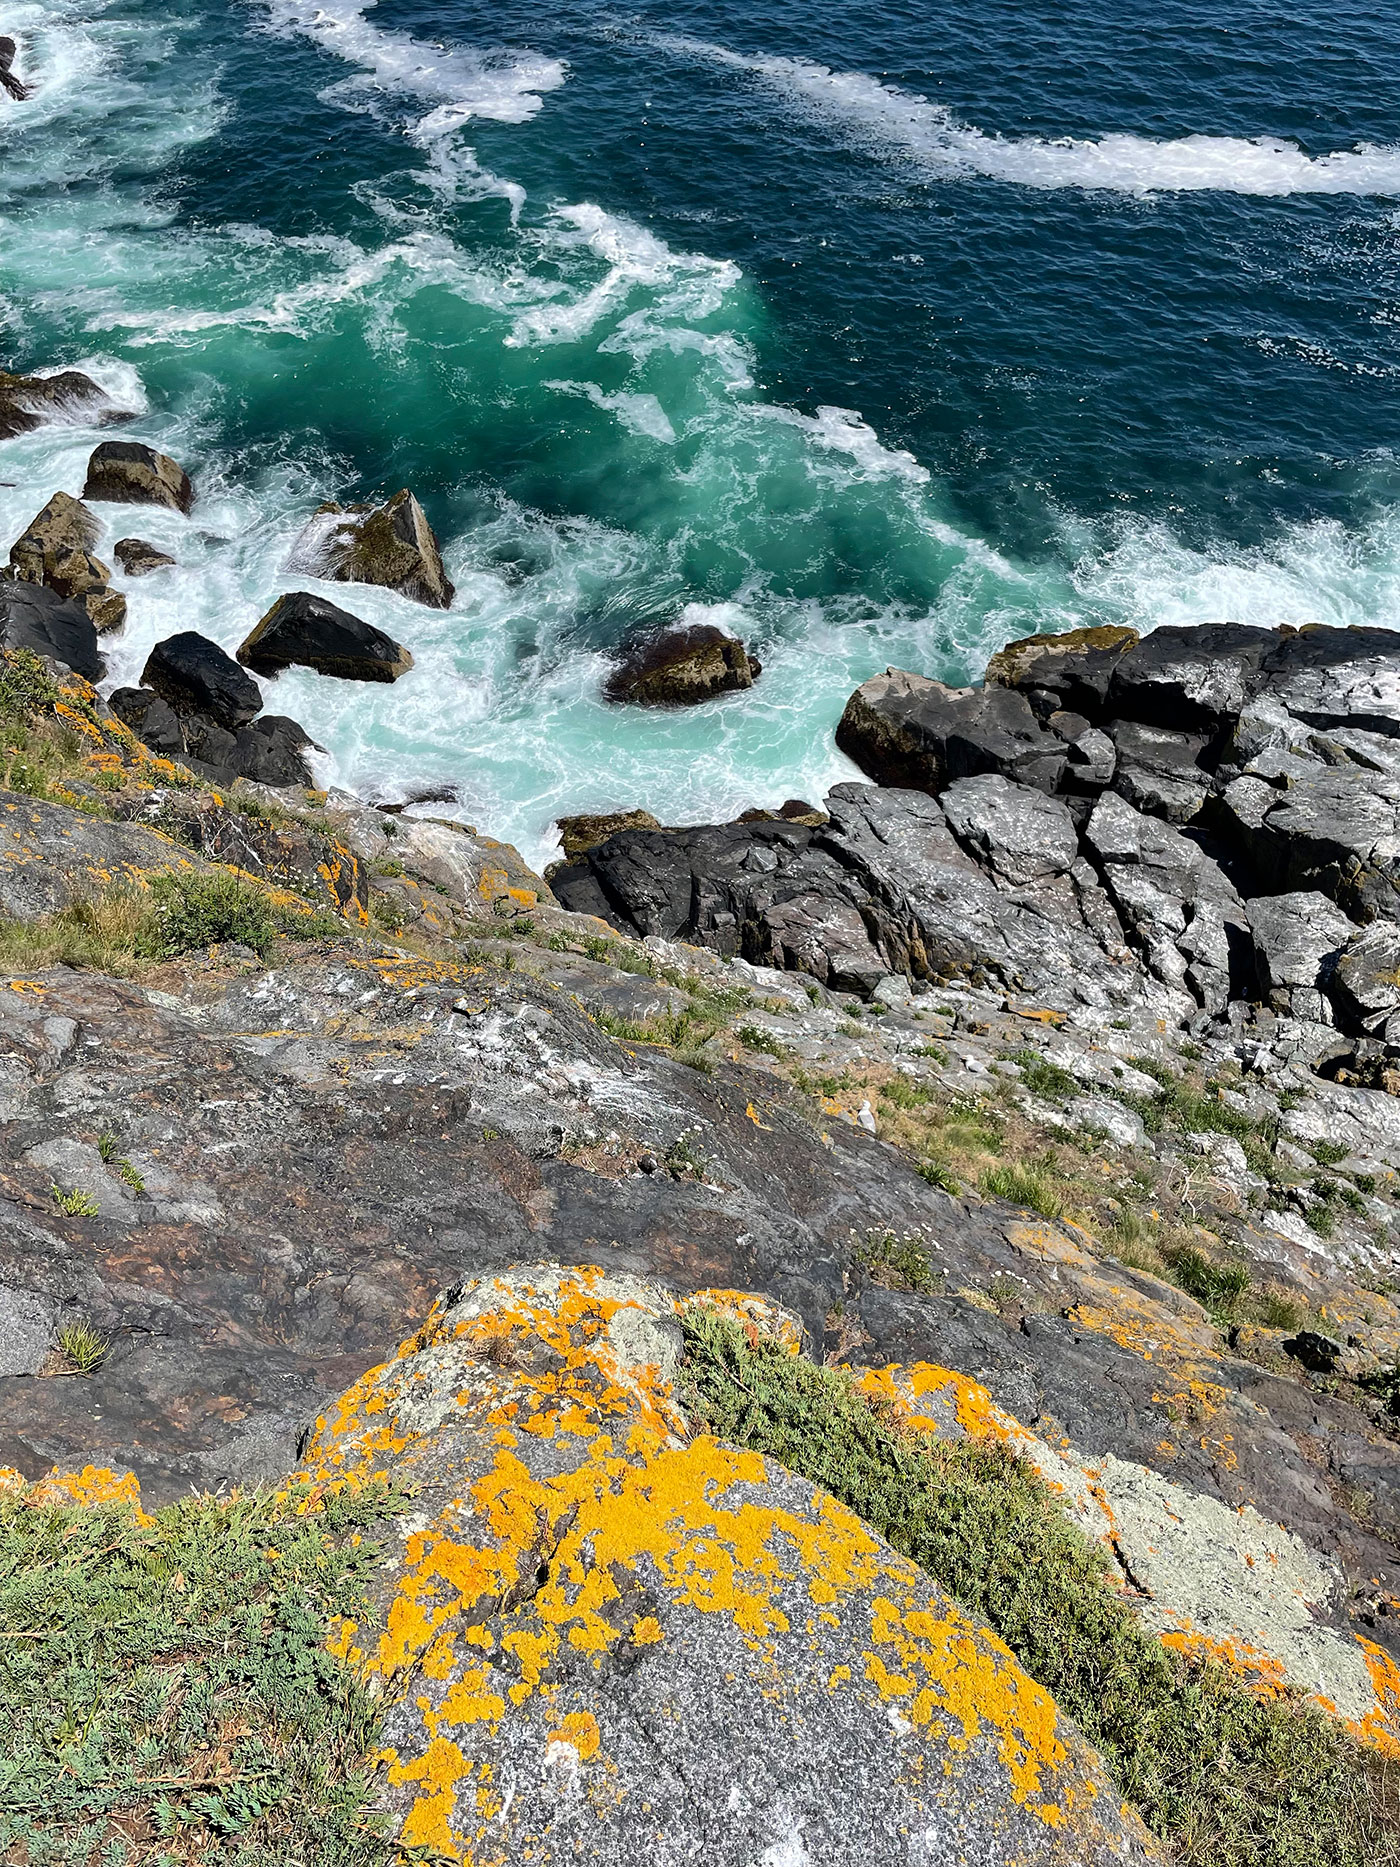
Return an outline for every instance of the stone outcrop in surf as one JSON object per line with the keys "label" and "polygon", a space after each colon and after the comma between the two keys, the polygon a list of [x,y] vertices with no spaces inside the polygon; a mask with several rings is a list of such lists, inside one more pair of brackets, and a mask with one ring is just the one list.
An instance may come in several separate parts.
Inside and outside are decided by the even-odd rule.
{"label": "stone outcrop in surf", "polygon": [[81,371],[65,370],[47,376],[11,374],[0,369],[0,441],[35,429],[47,422],[76,422],[99,425],[128,418],[124,412],[97,383]]}
{"label": "stone outcrop in surf", "polygon": [[161,506],[188,515],[194,503],[194,489],[186,471],[172,458],[143,443],[128,441],[101,442],[89,459],[82,498],[100,502]]}
{"label": "stone outcrop in surf", "polygon": [[92,553],[100,528],[94,516],[82,502],[61,491],[54,494],[11,547],[9,557],[10,574],[20,581],[43,585],[60,595],[80,601],[99,635],[121,628],[126,618],[126,598],[110,586],[111,569]]}
{"label": "stone outcrop in surf", "polygon": [[406,488],[382,504],[340,505],[331,501],[320,506],[293,548],[287,567],[292,573],[301,572],[337,581],[363,583],[388,588],[429,607],[448,609],[456,592],[445,572],[437,541],[420,504]]}
{"label": "stone outcrop in surf", "polygon": [[392,683],[414,666],[412,655],[383,631],[313,593],[295,592],[279,597],[237,649],[237,661],[261,676],[274,676],[293,666],[305,666],[323,675],[341,679]]}
{"label": "stone outcrop in surf", "polygon": [[748,654],[743,643],[710,624],[694,624],[667,630],[636,643],[625,655],[606,680],[605,695],[610,701],[652,706],[692,705],[721,693],[744,690],[752,686],[762,668],[757,659]]}

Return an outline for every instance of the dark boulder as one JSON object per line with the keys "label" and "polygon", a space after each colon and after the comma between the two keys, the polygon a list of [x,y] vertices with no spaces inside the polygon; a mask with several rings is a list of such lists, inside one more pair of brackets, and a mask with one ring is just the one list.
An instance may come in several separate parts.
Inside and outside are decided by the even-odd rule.
{"label": "dark boulder", "polygon": [[194,501],[194,489],[184,469],[170,457],[140,442],[115,441],[99,444],[89,459],[83,498],[103,502],[160,506],[188,514]]}
{"label": "dark boulder", "polygon": [[1110,681],[1121,656],[1141,640],[1138,632],[1126,626],[1107,625],[1046,636],[1032,636],[1007,644],[988,664],[984,678],[986,684],[1015,688],[1026,695],[1042,720],[1058,710],[1080,713],[1091,723],[1100,722]]}
{"label": "dark boulder", "polygon": [[1216,735],[1231,724],[1258,685],[1260,666],[1279,638],[1274,631],[1235,624],[1161,627],[1127,649],[1114,667],[1106,698],[1107,711],[1115,718],[1130,719],[1175,732]]}
{"label": "dark boulder", "polygon": [[179,717],[167,702],[151,689],[125,687],[114,690],[107,703],[112,713],[149,749],[165,757],[178,757],[186,748]]}
{"label": "dark boulder", "polygon": [[274,676],[294,665],[308,667],[322,675],[351,680],[392,682],[413,666],[413,656],[382,631],[314,593],[296,592],[280,596],[237,649],[237,661],[261,676]]}
{"label": "dark boulder", "polygon": [[193,766],[217,782],[230,784],[239,777],[271,786],[310,786],[311,780],[306,753],[321,750],[297,722],[284,716],[263,715],[234,732],[203,713],[178,713],[155,692],[142,688],[117,689],[109,698],[110,709],[151,751]]}
{"label": "dark boulder", "polygon": [[102,680],[106,667],[97,646],[97,632],[82,600],[64,597],[45,585],[0,577],[0,647],[25,650],[51,659],[92,681]]}
{"label": "dark boulder", "polygon": [[836,732],[837,745],[880,785],[918,788],[935,795],[960,778],[995,772],[1048,793],[1056,790],[1069,756],[1065,742],[1041,726],[1024,695],[1004,686],[957,690],[910,672],[890,669],[860,686],[849,699]]}
{"label": "dark boulder", "polygon": [[381,505],[360,504],[344,507],[331,501],[321,506],[301,535],[288,560],[287,569],[341,582],[357,582],[389,588],[426,606],[447,609],[456,591],[445,573],[437,542],[421,506],[406,488]]}
{"label": "dark boulder", "polygon": [[48,422],[106,423],[126,418],[126,412],[119,409],[97,383],[81,372],[69,370],[49,376],[23,376],[0,371],[0,441],[32,430]]}
{"label": "dark boulder", "polygon": [[1336,628],[1313,626],[1282,635],[1261,663],[1262,690],[1296,719],[1316,727],[1345,727],[1395,738],[1400,736],[1400,635],[1393,629],[1378,627]]}
{"label": "dark boulder", "polygon": [[21,581],[45,585],[62,596],[80,599],[99,634],[121,627],[126,617],[126,598],[110,588],[110,569],[91,553],[99,531],[98,523],[86,506],[62,491],[55,493],[12,546],[9,555],[12,574]]}
{"label": "dark boulder", "polygon": [[0,39],[0,86],[14,101],[22,101],[31,95],[31,89],[13,73],[13,65],[18,49],[14,39],[3,35]]}
{"label": "dark boulder", "polygon": [[640,829],[659,830],[662,826],[652,814],[643,809],[608,813],[574,815],[557,819],[556,826],[560,836],[564,860],[568,862],[608,841],[612,836],[622,831]]}
{"label": "dark boulder", "polygon": [[1170,732],[1134,721],[1115,721],[1110,729],[1116,755],[1113,788],[1136,808],[1178,824],[1189,824],[1199,815],[1213,788],[1211,778],[1200,762],[1208,742],[1200,736]]}
{"label": "dark boulder", "polygon": [[160,569],[175,565],[176,559],[147,542],[136,538],[125,538],[115,542],[112,548],[115,557],[127,577],[139,577]]}
{"label": "dark boulder", "polygon": [[1092,725],[1083,714],[1065,710],[1056,710],[1050,714],[1047,723],[1051,731],[1067,745],[1067,762],[1061,777],[1060,788],[1064,793],[1084,797],[1094,797],[1111,783],[1116,766],[1117,752],[1112,738],[1100,728]]}
{"label": "dark boulder", "polygon": [[709,624],[697,624],[665,631],[633,647],[611,674],[603,690],[610,701],[655,706],[694,704],[720,693],[750,688],[762,665],[747,653],[743,643]]}
{"label": "dark boulder", "polygon": [[298,722],[288,717],[263,714],[237,733],[230,768],[236,776],[274,787],[311,787],[312,776],[307,759],[308,752],[323,751]]}
{"label": "dark boulder", "polygon": [[180,715],[205,714],[232,733],[261,711],[263,701],[256,682],[222,649],[195,631],[183,631],[155,645],[142,671],[142,683],[156,692]]}

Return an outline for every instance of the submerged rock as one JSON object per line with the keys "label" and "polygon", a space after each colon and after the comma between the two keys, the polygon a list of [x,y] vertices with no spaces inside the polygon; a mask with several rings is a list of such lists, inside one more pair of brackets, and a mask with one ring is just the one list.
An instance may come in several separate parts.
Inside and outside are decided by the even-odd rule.
{"label": "submerged rock", "polygon": [[456,593],[444,570],[436,538],[417,499],[405,488],[381,505],[362,504],[345,507],[331,501],[321,506],[298,540],[288,561],[288,569],[343,582],[358,582],[389,588],[426,606],[447,609]]}
{"label": "submerged rock", "polygon": [[89,459],[83,498],[103,502],[162,506],[188,515],[194,501],[194,490],[186,472],[175,460],[143,443],[128,440],[100,443]]}
{"label": "submerged rock", "polygon": [[46,585],[0,577],[0,647],[25,650],[51,659],[92,681],[101,680],[106,666],[98,648],[96,630],[83,600],[61,596]]}
{"label": "submerged rock", "polygon": [[48,422],[78,422],[103,424],[128,417],[96,382],[80,371],[66,370],[47,376],[23,376],[0,371],[0,441],[30,431]]}
{"label": "submerged rock", "polygon": [[225,651],[195,631],[183,631],[156,644],[143,668],[142,682],[168,702],[178,715],[204,714],[231,732],[248,723],[264,705],[257,683]]}
{"label": "submerged rock", "polygon": [[280,595],[237,650],[237,661],[261,676],[275,676],[294,664],[307,667],[323,675],[352,680],[391,682],[414,666],[412,655],[382,631],[323,598],[303,592]]}
{"label": "submerged rock", "polygon": [[115,542],[112,549],[125,574],[130,577],[144,576],[159,569],[175,565],[177,560],[150,543],[137,538],[125,538]]}
{"label": "submerged rock", "polygon": [[905,1867],[918,1833],[921,1859],[1123,1867],[1159,1858],[1080,1735],[999,1640],[846,1508],[768,1459],[692,1434],[668,1387],[681,1342],[671,1293],[633,1276],[540,1265],[452,1289],[399,1357],[373,1371],[319,1420],[304,1465],[314,1482],[353,1481],[375,1469],[414,1488],[418,1525],[398,1559],[377,1569],[375,1588],[392,1633],[360,1645],[347,1627],[340,1650],[387,1701],[383,1737],[390,1758],[381,1794],[405,1841],[469,1859],[540,1852],[620,1867],[651,1867],[658,1853],[731,1867],[806,1861]]}
{"label": "submerged rock", "polygon": [[743,643],[710,624],[694,624],[666,631],[643,642],[626,653],[605,684],[605,697],[611,701],[654,706],[695,704],[720,693],[750,688],[762,667],[747,651]]}
{"label": "submerged rock", "polygon": [[42,584],[62,595],[80,600],[99,634],[122,627],[126,614],[126,598],[110,588],[110,569],[91,553],[100,528],[92,513],[79,501],[60,491],[55,494],[11,547],[9,558],[12,574],[21,581]]}

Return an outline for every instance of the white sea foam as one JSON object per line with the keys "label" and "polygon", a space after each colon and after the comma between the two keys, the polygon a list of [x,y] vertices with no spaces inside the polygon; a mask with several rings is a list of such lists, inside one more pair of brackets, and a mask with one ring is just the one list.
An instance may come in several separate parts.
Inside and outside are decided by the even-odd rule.
{"label": "white sea foam", "polygon": [[1103,190],[1139,195],[1167,192],[1217,191],[1256,196],[1327,195],[1400,195],[1400,147],[1371,145],[1311,158],[1293,142],[1267,135],[1243,138],[1199,134],[1165,141],[1116,132],[1097,138],[1002,137],[959,122],[944,106],[860,72],[840,72],[808,59],[746,55],[693,38],[662,34],[649,41],[664,50],[743,72],[810,114],[883,155],[911,160],[932,177],[951,180],[980,176],[1039,189]]}

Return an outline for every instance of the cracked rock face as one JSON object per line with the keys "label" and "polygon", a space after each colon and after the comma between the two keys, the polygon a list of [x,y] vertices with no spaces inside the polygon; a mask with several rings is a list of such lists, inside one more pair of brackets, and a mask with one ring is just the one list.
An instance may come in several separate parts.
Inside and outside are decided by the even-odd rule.
{"label": "cracked rock face", "polygon": [[450,1293],[400,1355],[343,1395],[318,1423],[304,1465],[317,1480],[385,1470],[417,1488],[417,1515],[378,1584],[388,1629],[377,1641],[346,1624],[335,1645],[391,1699],[383,1735],[389,1754],[384,1802],[400,1819],[403,1840],[474,1857],[539,1849],[620,1867],[703,1858],[724,1867],[767,1861],[997,1863],[1009,1859],[1091,1867],[1159,1858],[1074,1728],[1002,1645],[841,1505],[759,1456],[688,1435],[663,1375],[678,1333],[669,1292],[639,1279],[542,1264]]}

